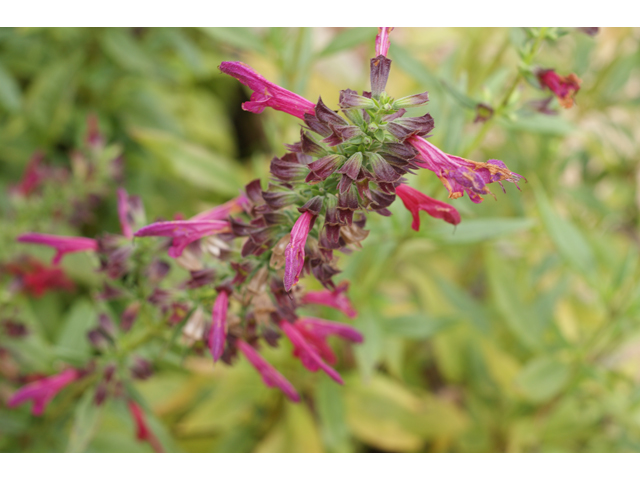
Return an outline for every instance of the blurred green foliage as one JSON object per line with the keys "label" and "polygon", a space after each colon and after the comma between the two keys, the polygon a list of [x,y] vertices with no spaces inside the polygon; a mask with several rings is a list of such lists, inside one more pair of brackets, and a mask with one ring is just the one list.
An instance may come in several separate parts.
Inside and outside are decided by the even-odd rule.
{"label": "blurred green foliage", "polygon": [[[526,39],[522,29],[395,29],[389,56],[393,62],[387,91],[396,98],[428,90],[432,101],[414,115],[429,111],[437,122],[432,141],[446,152],[478,160],[500,159],[529,182],[476,206],[466,198],[452,201],[464,218],[456,230],[425,216],[420,233],[410,230],[410,214],[396,201],[390,218],[370,216],[364,249],[342,258],[343,277],[351,282],[350,296],[360,316],[353,323],[365,335],[365,344],[340,351],[343,388],[293,362],[286,347],[264,355],[305,393],[301,404],[287,403],[279,392],[266,389],[247,361],[213,369],[209,358],[189,358],[181,369],[179,359],[167,359],[152,378],[136,385],[141,400],[156,413],[150,424],[167,450],[228,452],[476,451],[640,451],[640,270],[638,265],[640,154],[640,29],[608,29],[592,38],[570,28],[564,36],[544,42],[534,63],[564,75],[574,72],[584,80],[575,107],[552,116],[535,113],[526,103],[547,96],[528,82],[519,83],[502,115],[489,121],[486,134],[476,141],[483,125],[473,123],[478,102],[497,108],[518,72],[518,50]],[[187,216],[235,195],[239,188],[255,176],[266,177],[269,159],[297,139],[298,120],[271,110],[255,116],[239,109],[248,94],[235,80],[220,75],[216,66],[223,60],[242,60],[267,77],[315,102],[319,94],[328,105],[336,105],[340,88],[366,89],[376,29],[272,29],[0,29],[0,174],[3,189],[17,182],[32,151],[43,150],[52,163],[68,164],[66,153],[81,142],[86,115],[95,112],[106,137],[122,144],[128,191],[143,198],[149,219],[182,211]],[[137,442],[125,403],[112,400],[97,410],[88,393],[81,397],[72,391],[55,400],[43,418],[31,418],[27,408],[0,411],[0,448],[4,451],[147,451],[149,446]],[[52,345],[80,356],[83,337],[96,318],[91,298],[80,290],[75,297],[53,294],[24,301],[31,335],[19,343],[23,371],[48,370]],[[433,174],[422,170],[411,182],[427,194],[445,201],[447,192]],[[116,231],[115,197],[96,221],[101,230]],[[326,310],[323,317],[343,321],[338,313]]]}

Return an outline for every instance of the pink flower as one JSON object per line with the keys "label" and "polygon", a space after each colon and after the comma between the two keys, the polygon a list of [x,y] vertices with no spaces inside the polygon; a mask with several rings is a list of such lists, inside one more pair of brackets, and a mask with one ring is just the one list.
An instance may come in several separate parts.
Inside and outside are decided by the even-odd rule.
{"label": "pink flower", "polygon": [[294,346],[293,354],[300,359],[304,367],[314,372],[321,368],[328,376],[341,385],[344,383],[340,376],[335,370],[325,363],[318,352],[321,351],[331,361],[335,360],[333,353],[324,342],[318,342],[318,336],[315,343],[321,343],[314,346],[310,345],[300,329],[298,322],[292,324],[286,321],[282,321],[279,325]]}
{"label": "pink flower", "polygon": [[241,212],[244,207],[248,206],[249,202],[248,198],[243,193],[241,195],[223,204],[206,211],[193,216],[190,220],[225,220],[231,214]]}
{"label": "pink flower", "polygon": [[423,210],[433,217],[442,219],[449,223],[456,225],[461,221],[460,215],[454,207],[438,200],[432,198],[406,185],[402,184],[396,187],[396,193],[400,198],[405,206],[411,213],[413,217],[412,227],[415,231],[419,231],[420,223],[419,211]]}
{"label": "pink flower", "polygon": [[380,55],[387,56],[390,45],[390,41],[389,36],[390,32],[395,28],[393,27],[379,27],[378,29],[379,33],[377,34],[375,43],[376,47],[376,57]]}
{"label": "pink flower", "polygon": [[307,332],[314,336],[324,339],[330,335],[335,335],[355,343],[362,343],[363,337],[361,333],[349,325],[311,317],[306,317],[294,322],[298,330]]}
{"label": "pink flower", "polygon": [[49,290],[58,289],[63,289],[71,292],[75,286],[60,267],[49,267],[34,259],[28,257],[6,265],[6,270],[17,277],[23,289],[35,297],[40,297]]}
{"label": "pink flower", "polygon": [[227,74],[235,78],[254,91],[251,96],[251,101],[243,103],[243,109],[254,113],[262,113],[265,107],[270,107],[297,117],[304,120],[304,113],[315,115],[315,104],[298,95],[283,88],[267,80],[248,66],[240,62],[222,62],[219,68],[222,72]]}
{"label": "pink flower", "polygon": [[169,256],[175,258],[180,257],[185,248],[191,243],[203,237],[225,232],[229,230],[229,223],[226,221],[212,220],[178,220],[172,221],[157,222],[142,228],[133,235],[137,237],[152,236],[173,237],[173,242],[168,251]]}
{"label": "pink flower", "polygon": [[26,233],[17,238],[18,241],[24,243],[30,243],[46,245],[56,249],[57,252],[52,261],[53,265],[57,265],[65,254],[81,251],[97,251],[98,245],[96,240],[84,237],[77,237],[63,236],[35,233]]}
{"label": "pink flower", "polygon": [[574,102],[574,96],[580,90],[581,79],[579,78],[573,73],[567,76],[560,76],[552,69],[551,69],[537,71],[537,76],[542,86],[550,89],[555,94],[558,99],[560,104],[565,108],[569,108],[573,106]]}
{"label": "pink flower", "polygon": [[341,311],[346,314],[349,318],[355,318],[357,313],[351,304],[346,294],[349,285],[347,281],[344,281],[332,291],[327,290],[312,292],[307,292],[302,298],[302,304],[311,304],[324,305]]}
{"label": "pink flower", "polygon": [[147,441],[156,453],[164,453],[164,449],[159,441],[148,426],[142,410],[138,404],[132,400],[128,400],[128,407],[136,425],[136,438],[140,441]]}
{"label": "pink flower", "polygon": [[418,150],[418,154],[416,164],[421,167],[429,169],[435,173],[449,191],[449,198],[455,199],[463,196],[466,191],[473,203],[480,203],[484,199],[479,195],[492,194],[486,185],[497,181],[502,186],[502,181],[508,181],[516,184],[523,177],[510,171],[503,162],[496,160],[490,160],[486,163],[476,162],[444,153],[425,139],[415,135],[408,139],[409,143]]}
{"label": "pink flower", "polygon": [[117,189],[117,198],[118,202],[117,205],[118,215],[121,226],[122,231],[124,236],[129,239],[133,239],[133,233],[131,225],[132,219],[130,215],[128,202],[129,198],[128,193],[122,188]]}
{"label": "pink flower", "polygon": [[41,415],[48,404],[57,394],[65,386],[79,378],[79,372],[73,369],[68,369],[58,374],[30,383],[16,391],[8,401],[8,406],[13,408],[29,400],[33,400],[32,415]]}
{"label": "pink flower", "polygon": [[286,291],[290,291],[292,287],[298,283],[299,277],[303,270],[305,255],[305,246],[308,235],[315,217],[310,211],[305,211],[297,220],[291,230],[291,238],[289,243],[285,249],[285,264],[284,285]]}
{"label": "pink flower", "polygon": [[41,166],[42,161],[45,155],[41,152],[34,153],[26,167],[23,177],[20,183],[12,187],[11,190],[24,197],[28,197],[39,187],[46,175],[46,173]]}
{"label": "pink flower", "polygon": [[270,388],[275,387],[280,389],[288,398],[294,402],[298,402],[300,399],[299,395],[289,381],[260,355],[248,344],[242,340],[238,340],[236,344],[238,348],[244,355],[247,359],[261,375],[264,383]]}
{"label": "pink flower", "polygon": [[212,313],[212,324],[209,335],[209,346],[214,362],[217,362],[223,353],[226,339],[226,326],[227,312],[229,303],[228,298],[228,292],[225,290],[221,290],[218,295],[215,301]]}

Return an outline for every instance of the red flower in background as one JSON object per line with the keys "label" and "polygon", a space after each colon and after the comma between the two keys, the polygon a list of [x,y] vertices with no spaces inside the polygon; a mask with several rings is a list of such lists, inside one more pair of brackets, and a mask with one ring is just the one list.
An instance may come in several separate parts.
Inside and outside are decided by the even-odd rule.
{"label": "red flower in background", "polygon": [[581,80],[573,72],[567,76],[560,76],[552,69],[551,69],[537,71],[537,76],[543,88],[547,88],[553,92],[558,99],[560,104],[565,108],[571,108],[574,104],[574,98],[580,88]]}
{"label": "red flower in background", "polygon": [[420,223],[419,211],[424,211],[433,217],[445,220],[447,222],[456,225],[461,221],[460,215],[454,207],[443,202],[432,198],[406,185],[402,184],[396,187],[396,193],[400,198],[405,206],[411,213],[413,217],[412,227],[415,231],[419,231]]}
{"label": "red flower in background", "polygon": [[136,425],[136,438],[140,441],[147,441],[156,453],[164,453],[164,449],[159,441],[148,426],[143,412],[139,405],[132,400],[128,400],[128,407]]}
{"label": "red flower in background", "polygon": [[67,369],[59,374],[44,378],[28,384],[16,391],[9,400],[7,405],[11,408],[16,407],[30,400],[33,402],[32,415],[41,415],[48,404],[57,394],[60,390],[80,377],[80,372],[73,369]]}
{"label": "red flower in background", "polygon": [[27,257],[18,261],[9,263],[4,267],[7,272],[15,276],[18,280],[22,289],[28,293],[36,297],[40,297],[49,290],[55,290],[53,289],[72,291],[75,286],[60,267],[50,267],[32,258]]}

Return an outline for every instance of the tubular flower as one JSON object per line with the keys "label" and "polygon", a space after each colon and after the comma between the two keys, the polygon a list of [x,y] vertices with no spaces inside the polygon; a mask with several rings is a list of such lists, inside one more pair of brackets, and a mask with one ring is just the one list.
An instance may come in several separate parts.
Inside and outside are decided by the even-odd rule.
{"label": "tubular flower", "polygon": [[417,166],[431,170],[438,176],[449,192],[449,198],[458,198],[463,196],[466,190],[470,199],[475,203],[480,203],[484,199],[479,195],[492,194],[486,185],[497,181],[502,186],[502,181],[508,181],[516,184],[523,177],[510,171],[503,162],[496,160],[490,160],[486,163],[476,162],[444,153],[425,139],[414,135],[407,140],[419,153],[415,162]]}
{"label": "tubular flower", "polygon": [[396,193],[400,198],[405,206],[411,213],[413,217],[413,221],[411,226],[413,230],[419,231],[420,225],[420,220],[419,213],[421,210],[426,212],[432,217],[441,219],[456,226],[461,220],[460,214],[454,207],[438,200],[432,198],[406,185],[403,184],[396,187]]}
{"label": "tubular flower", "polygon": [[247,343],[243,340],[239,340],[235,343],[237,347],[254,367],[261,375],[263,381],[267,387],[274,388],[279,388],[291,401],[298,402],[300,399],[299,395],[289,381],[271,365]]}
{"label": "tubular flower", "polygon": [[28,197],[36,191],[46,176],[46,172],[41,166],[44,156],[42,152],[36,152],[31,158],[24,172],[23,178],[20,183],[12,187],[12,191],[24,197]]}
{"label": "tubular flower", "polygon": [[168,251],[169,256],[176,258],[181,256],[185,248],[191,243],[203,237],[229,231],[229,224],[227,221],[211,220],[177,220],[175,221],[167,221],[155,223],[142,228],[133,235],[137,237],[154,236],[171,237],[174,241]]}
{"label": "tubular flower", "polygon": [[573,73],[567,76],[560,76],[552,69],[544,69],[537,72],[537,76],[542,86],[547,88],[553,92],[558,99],[559,103],[565,108],[569,108],[573,106],[574,102],[574,98],[580,88],[581,80]]}
{"label": "tubular flower", "polygon": [[200,213],[192,217],[190,220],[224,220],[232,214],[241,212],[243,208],[247,207],[249,202],[247,198],[243,193],[241,195],[223,204],[206,211]]}
{"label": "tubular flower", "polygon": [[380,55],[387,56],[390,45],[390,41],[389,36],[390,32],[395,28],[393,27],[379,27],[375,42],[376,50],[376,57]]}
{"label": "tubular flower", "polygon": [[84,237],[77,237],[63,236],[35,233],[26,233],[17,238],[18,241],[24,243],[30,243],[46,245],[56,249],[57,252],[52,261],[53,265],[57,265],[65,254],[81,251],[95,251],[99,248],[96,240]]}
{"label": "tubular flower", "polygon": [[129,197],[127,193],[122,187],[117,190],[117,205],[118,215],[123,235],[129,239],[133,239],[133,233],[131,224],[133,223],[133,219],[130,211],[129,202]]}
{"label": "tubular flower", "polygon": [[21,388],[12,395],[8,402],[8,406],[13,408],[29,400],[33,400],[32,414],[37,416],[41,415],[48,404],[57,394],[60,390],[80,377],[80,373],[76,370],[72,369],[67,369],[57,375],[52,376],[33,382]]}
{"label": "tubular flower", "polygon": [[214,362],[217,362],[223,354],[226,340],[226,327],[228,305],[229,303],[227,290],[221,290],[215,301],[212,314],[212,323],[209,335],[209,346]]}
{"label": "tubular flower", "polygon": [[128,407],[136,425],[136,438],[140,441],[147,441],[156,453],[164,453],[164,449],[159,441],[148,426],[142,410],[138,404],[132,400],[128,400]]}
{"label": "tubular flower", "polygon": [[291,239],[285,250],[285,269],[284,282],[285,290],[289,291],[292,287],[298,283],[300,275],[304,267],[305,251],[305,246],[308,235],[315,217],[310,211],[305,211],[298,219],[295,223],[291,231]]}
{"label": "tubular flower", "polygon": [[262,113],[265,107],[270,107],[297,117],[304,120],[304,114],[315,115],[315,105],[311,102],[302,97],[279,86],[267,80],[248,66],[240,62],[222,62],[219,68],[222,72],[235,78],[253,90],[251,97],[251,101],[243,103],[242,108],[247,111],[255,113]]}
{"label": "tubular flower", "polygon": [[349,285],[347,281],[344,281],[336,287],[333,291],[327,290],[311,292],[306,292],[300,301],[304,304],[314,304],[327,306],[343,312],[350,318],[355,318],[358,314],[351,304],[346,294]]}
{"label": "tubular flower", "polygon": [[[340,375],[335,370],[325,363],[319,354],[317,345],[313,346],[309,343],[299,328],[296,324],[292,324],[286,321],[282,321],[279,325],[294,347],[293,354],[300,359],[304,367],[309,370],[314,372],[321,368],[332,379],[336,382],[342,385],[344,383]],[[326,356],[326,349],[322,349]]]}

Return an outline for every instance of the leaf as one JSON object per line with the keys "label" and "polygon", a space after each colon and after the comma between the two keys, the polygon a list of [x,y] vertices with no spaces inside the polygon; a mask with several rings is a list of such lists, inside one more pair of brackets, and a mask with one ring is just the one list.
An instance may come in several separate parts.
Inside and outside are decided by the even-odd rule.
{"label": "leaf", "polygon": [[443,318],[435,319],[423,314],[415,314],[391,318],[383,317],[383,328],[388,334],[411,339],[426,339],[456,324],[456,321],[448,318]]}
{"label": "leaf", "polygon": [[570,134],[575,130],[575,126],[563,117],[559,115],[553,116],[535,113],[525,116],[523,115],[514,120],[507,120],[499,118],[497,121],[502,127],[508,130],[550,135],[565,136]]}
{"label": "leaf", "polygon": [[580,272],[592,278],[595,274],[595,258],[591,248],[580,231],[568,220],[561,218],[553,209],[544,191],[541,187],[536,187],[535,190],[539,211],[546,229],[560,253],[568,263]]}
{"label": "leaf", "polygon": [[257,447],[255,452],[262,453],[318,453],[322,452],[320,436],[313,418],[306,405],[287,402],[285,405],[285,412],[284,417]]}
{"label": "leaf", "polygon": [[217,42],[229,45],[238,49],[252,51],[260,53],[265,53],[265,51],[263,39],[256,35],[252,29],[248,28],[234,27],[202,27],[198,29]]}
{"label": "leaf", "polygon": [[409,51],[392,42],[389,55],[398,67],[403,70],[421,84],[426,86],[430,89],[441,88],[442,85],[437,75],[423,64],[414,58],[412,56]]}
{"label": "leaf", "polygon": [[516,232],[529,229],[535,225],[535,220],[526,218],[489,218],[485,219],[478,219],[464,220],[453,230],[450,225],[439,225],[431,230],[429,235],[444,243],[451,244],[469,244],[504,237]]}
{"label": "leaf", "polygon": [[15,113],[21,108],[22,98],[20,88],[18,84],[8,71],[0,63],[0,103],[9,113]]}
{"label": "leaf", "polygon": [[76,405],[73,424],[71,430],[67,447],[67,452],[75,453],[84,452],[89,444],[97,429],[100,418],[101,408],[96,406],[94,400],[95,390],[89,387],[85,392],[79,401]]}
{"label": "leaf", "polygon": [[378,31],[374,28],[369,27],[365,28],[352,28],[344,29],[334,37],[331,41],[319,54],[320,57],[329,56],[354,47],[365,42],[370,42],[372,46]]}
{"label": "leaf", "polygon": [[107,55],[123,69],[148,75],[155,74],[156,68],[148,54],[144,51],[139,43],[135,41],[131,34],[126,30],[119,28],[106,28],[100,37],[100,44]]}
{"label": "leaf", "polygon": [[344,389],[326,376],[322,375],[318,380],[315,398],[315,403],[320,421],[322,435],[323,441],[328,450],[334,452],[349,452],[353,450],[350,440],[350,436],[346,421],[346,415],[343,397],[344,393]]}
{"label": "leaf", "polygon": [[132,137],[138,141],[160,159],[166,162],[176,175],[178,175],[195,186],[209,190],[218,192],[223,195],[236,196],[242,185],[242,175],[233,162],[205,149],[201,146],[189,143],[170,134],[150,129],[134,128],[131,132]]}
{"label": "leaf", "polygon": [[56,347],[56,354],[72,360],[79,361],[88,357],[90,353],[90,346],[87,337],[87,332],[92,328],[97,326],[97,313],[92,303],[83,299],[76,302],[67,315],[67,318],[58,336]]}
{"label": "leaf", "polygon": [[570,373],[569,367],[565,364],[551,357],[539,357],[529,362],[521,371],[518,375],[516,382],[524,394],[531,400],[535,402],[542,402],[548,400],[560,392],[569,379]]}

